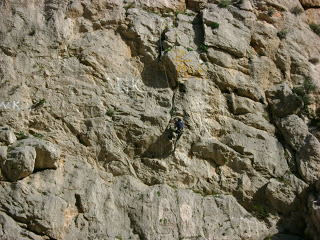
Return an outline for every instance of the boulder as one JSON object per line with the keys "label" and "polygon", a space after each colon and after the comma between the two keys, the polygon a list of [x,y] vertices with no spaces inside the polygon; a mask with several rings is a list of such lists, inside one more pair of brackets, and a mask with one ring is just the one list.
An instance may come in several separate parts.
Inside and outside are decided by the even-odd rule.
{"label": "boulder", "polygon": [[296,159],[299,173],[307,183],[312,183],[316,181],[320,176],[320,144],[316,137],[315,137],[308,131],[308,127],[303,121],[303,120],[296,115],[289,115],[288,117],[282,118],[277,121],[277,125],[279,129],[284,137],[286,141],[296,152]]}
{"label": "boulder", "polygon": [[289,86],[285,83],[273,86],[266,91],[266,95],[272,111],[274,115],[281,118],[291,114],[295,114],[298,113],[303,105],[303,103],[297,95],[293,93]]}
{"label": "boulder", "polygon": [[298,166],[298,170],[301,175],[306,182],[311,184],[315,182],[320,176],[320,144],[318,140],[311,134],[307,134],[304,144],[302,145],[300,149],[296,154],[296,158]]}
{"label": "boulder", "polygon": [[7,147],[5,146],[0,146],[0,181],[6,180],[5,175],[4,177],[3,169],[2,171],[5,162],[7,158]]}
{"label": "boulder", "polygon": [[308,21],[309,24],[313,22],[314,23],[318,24],[319,26],[320,22],[320,9],[318,8],[310,8],[312,9],[307,9],[306,12],[307,17]]}
{"label": "boulder", "polygon": [[301,3],[303,7],[307,8],[314,7],[320,7],[320,0],[300,0]]}
{"label": "boulder", "polygon": [[36,154],[35,148],[28,146],[24,146],[22,147],[18,147],[8,151],[7,158],[3,165],[3,170],[7,178],[11,181],[16,181],[30,175],[34,170]]}
{"label": "boulder", "polygon": [[314,239],[318,240],[320,238],[318,238],[320,231],[320,199],[317,195],[320,193],[313,194],[315,193],[310,193],[308,200],[308,206],[310,213],[308,228],[306,232],[312,239]]}
{"label": "boulder", "polygon": [[167,10],[182,11],[186,9],[186,2],[183,0],[164,1],[150,0],[139,0],[137,4],[141,4],[144,8],[148,7],[146,8],[156,9]]}
{"label": "boulder", "polygon": [[266,190],[266,197],[269,202],[273,208],[282,213],[288,213],[293,211],[300,207],[306,200],[307,192],[308,185],[300,179],[298,179],[295,175],[291,174],[287,174],[282,177],[277,179],[272,178],[267,185]]}
{"label": "boulder", "polygon": [[193,9],[197,11],[198,11],[206,7],[208,2],[208,0],[191,0],[187,1],[187,7],[191,9]]}
{"label": "boulder", "polygon": [[0,127],[0,142],[3,142],[8,145],[13,144],[17,139],[13,131],[8,127]]}
{"label": "boulder", "polygon": [[262,104],[258,102],[256,102],[250,99],[238,96],[237,96],[233,94],[232,97],[232,109],[234,114],[239,115],[249,113],[264,112],[264,109]]}
{"label": "boulder", "polygon": [[289,116],[282,118],[277,121],[277,125],[279,129],[286,141],[294,150],[298,151],[302,150],[301,149],[305,144],[305,140],[308,134],[309,134],[308,127],[301,118],[300,118],[296,115],[289,115]]}
{"label": "boulder", "polygon": [[195,77],[199,77],[199,80],[205,77],[205,73],[207,66],[201,62],[198,52],[193,51],[189,51],[185,48],[181,46],[175,46],[169,51],[162,58],[165,63],[168,74],[171,80],[171,84],[175,87],[178,83],[178,81],[184,81],[189,78]]}
{"label": "boulder", "polygon": [[223,125],[224,129],[228,129],[227,133],[224,134],[219,140],[238,153],[250,159],[252,164],[253,168],[258,171],[264,176],[272,176],[277,177],[282,176],[285,172],[289,170],[287,162],[284,155],[284,150],[280,142],[274,137],[270,135],[265,132],[248,126],[238,121],[228,118],[219,120]]}
{"label": "boulder", "polygon": [[9,216],[3,212],[0,212],[0,238],[4,240],[14,239],[29,240],[31,239],[36,240],[43,240],[43,238],[42,237],[37,235],[31,231],[27,230],[27,226],[25,224],[19,223],[18,223],[13,219]]}
{"label": "boulder", "polygon": [[[264,21],[256,21],[254,25],[253,33],[251,41],[251,45],[259,55],[264,56],[272,56],[274,53],[278,48],[280,41],[278,37],[277,39],[277,30],[273,25],[269,24]],[[269,16],[267,15],[267,20]]]}
{"label": "boulder", "polygon": [[60,157],[61,153],[61,148],[58,146],[48,141],[46,141],[41,139],[31,138],[27,138],[29,139],[24,139],[18,142],[19,145],[25,146],[29,146],[34,148],[36,152],[35,166],[35,169],[56,169],[58,165],[57,166],[57,161]]}
{"label": "boulder", "polygon": [[269,118],[267,113],[261,113],[257,112],[259,113],[249,113],[242,115],[238,115],[234,118],[244,123],[249,126],[254,127],[254,128],[266,131],[270,133],[275,133],[275,126],[269,122]]}
{"label": "boulder", "polygon": [[[249,29],[241,22],[236,22],[233,18],[232,14],[226,9],[216,6],[210,10],[206,9],[202,12],[203,18],[205,34],[205,40],[204,44],[211,47],[219,48],[227,52],[232,55],[239,57],[245,56],[250,44],[251,35]],[[215,22],[219,23],[219,28],[213,30],[212,26]],[[233,36],[237,36],[236,38]]]}
{"label": "boulder", "polygon": [[212,138],[208,139],[201,139],[194,143],[192,146],[191,150],[195,155],[204,159],[210,160],[217,164],[218,165],[223,165],[234,158],[238,155],[233,149],[222,143],[216,139]]}

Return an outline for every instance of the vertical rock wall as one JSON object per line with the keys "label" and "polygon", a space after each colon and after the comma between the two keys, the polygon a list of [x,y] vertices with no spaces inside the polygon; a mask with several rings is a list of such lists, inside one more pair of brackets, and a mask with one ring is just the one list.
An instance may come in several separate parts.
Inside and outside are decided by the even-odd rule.
{"label": "vertical rock wall", "polygon": [[[0,239],[7,239],[221,239],[319,239],[318,197],[316,182],[320,176],[319,129],[320,46],[319,5],[317,1],[280,0],[264,1],[249,0],[237,1],[176,0],[172,1],[86,0],[63,1],[49,0],[26,1],[2,0],[0,6],[0,118],[0,221]],[[169,123],[175,115],[181,117],[185,124],[184,132],[176,144],[169,140]]]}

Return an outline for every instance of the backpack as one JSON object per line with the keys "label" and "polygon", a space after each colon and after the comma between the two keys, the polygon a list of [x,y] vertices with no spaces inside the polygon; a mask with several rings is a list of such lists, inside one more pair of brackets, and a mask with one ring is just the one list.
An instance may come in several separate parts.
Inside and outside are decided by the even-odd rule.
{"label": "backpack", "polygon": [[176,125],[178,129],[183,129],[184,127],[184,123],[182,121],[178,121],[177,120]]}

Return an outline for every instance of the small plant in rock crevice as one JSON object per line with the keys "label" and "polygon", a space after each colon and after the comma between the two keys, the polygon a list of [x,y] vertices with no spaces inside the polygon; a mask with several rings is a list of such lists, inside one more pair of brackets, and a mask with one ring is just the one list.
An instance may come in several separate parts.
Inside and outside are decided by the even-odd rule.
{"label": "small plant in rock crevice", "polygon": [[301,7],[297,5],[297,7],[296,5],[293,9],[292,7],[291,13],[296,14],[294,15],[298,15],[302,13],[303,12],[303,8],[301,8]]}
{"label": "small plant in rock crevice", "polygon": [[285,30],[281,30],[283,31],[279,31],[277,34],[277,35],[281,40],[286,38],[288,32]]}
{"label": "small plant in rock crevice", "polygon": [[44,135],[37,133],[33,133],[32,135],[36,138],[43,139],[44,137]]}
{"label": "small plant in rock crevice", "polygon": [[259,204],[257,204],[253,206],[253,215],[260,219],[264,219],[269,216],[268,210],[267,210],[266,206]]}
{"label": "small plant in rock crevice", "polygon": [[14,133],[16,136],[18,140],[25,139],[27,139],[29,137],[22,131],[18,132],[14,132]]}
{"label": "small plant in rock crevice", "polygon": [[219,23],[217,22],[213,22],[211,26],[213,30],[214,29],[218,29],[219,27]]}
{"label": "small plant in rock crevice", "polygon": [[134,7],[135,5],[135,1],[134,1],[130,3],[127,4],[129,5],[124,6],[124,9],[127,10]]}
{"label": "small plant in rock crevice", "polygon": [[228,8],[231,4],[231,0],[222,0],[218,3],[218,7],[223,8]]}
{"label": "small plant in rock crevice", "polygon": [[317,24],[313,22],[309,24],[309,26],[313,32],[320,36],[320,26]]}
{"label": "small plant in rock crevice", "polygon": [[108,109],[106,113],[106,115],[110,117],[114,116],[114,110],[112,109]]}
{"label": "small plant in rock crevice", "polygon": [[293,88],[293,92],[301,99],[304,105],[303,113],[307,115],[309,115],[309,110],[308,108],[311,103],[311,98],[310,94],[315,91],[316,91],[317,87],[313,84],[311,79],[307,78],[303,83],[302,86],[296,87]]}
{"label": "small plant in rock crevice", "polygon": [[186,10],[184,11],[179,11],[175,12],[175,16],[178,16],[180,14],[190,16],[195,16],[195,14],[191,13],[187,13]]}
{"label": "small plant in rock crevice", "polygon": [[207,53],[208,51],[208,46],[204,45],[206,44],[201,44],[199,48],[202,52]]}
{"label": "small plant in rock crevice", "polygon": [[46,103],[46,99],[43,98],[41,99],[30,107],[33,109],[36,109],[41,107]]}
{"label": "small plant in rock crevice", "polygon": [[268,14],[271,18],[274,14],[275,12],[275,9],[271,7],[269,8],[268,9]]}
{"label": "small plant in rock crevice", "polygon": [[177,187],[173,186],[175,185],[167,184],[168,186],[174,189],[177,189]]}
{"label": "small plant in rock crevice", "polygon": [[168,48],[163,52],[167,53],[172,50],[173,47],[170,47]]}
{"label": "small plant in rock crevice", "polygon": [[315,57],[311,58],[310,57],[309,62],[315,65],[319,63],[319,58]]}
{"label": "small plant in rock crevice", "polygon": [[34,36],[36,32],[35,28],[31,28],[31,29],[28,34],[30,36]]}

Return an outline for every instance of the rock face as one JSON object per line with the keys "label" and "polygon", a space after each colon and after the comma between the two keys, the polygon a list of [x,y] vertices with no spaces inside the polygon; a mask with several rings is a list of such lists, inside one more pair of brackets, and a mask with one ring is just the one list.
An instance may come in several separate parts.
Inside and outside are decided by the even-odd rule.
{"label": "rock face", "polygon": [[[12,0],[0,2],[0,239],[169,239],[316,239],[320,236],[317,182],[320,176],[319,112],[320,46],[316,26],[309,27],[310,22],[318,23],[318,1],[280,0],[207,1],[203,0],[145,1],[100,0],[48,1],[24,1]],[[170,122],[176,115],[183,119],[185,126],[180,139],[174,143],[168,139]]]}

